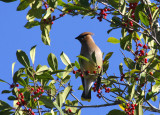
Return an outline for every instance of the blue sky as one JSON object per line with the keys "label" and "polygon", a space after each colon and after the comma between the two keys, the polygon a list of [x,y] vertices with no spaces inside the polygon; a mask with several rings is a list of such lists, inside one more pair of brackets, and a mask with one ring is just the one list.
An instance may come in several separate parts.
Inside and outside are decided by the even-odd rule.
{"label": "blue sky", "polygon": [[[116,30],[107,35],[107,30],[110,29],[109,23],[105,21],[99,22],[96,18],[91,20],[89,16],[83,19],[79,16],[73,17],[67,15],[60,19],[55,21],[52,27],[50,34],[51,41],[51,45],[49,46],[44,45],[41,40],[41,35],[40,26],[29,29],[23,28],[27,21],[26,16],[28,9],[21,11],[15,11],[20,1],[11,3],[7,4],[7,3],[0,2],[1,7],[0,8],[0,15],[1,13],[0,23],[1,27],[0,32],[1,36],[0,43],[1,43],[0,48],[0,78],[12,84],[12,77],[11,66],[13,62],[16,62],[15,71],[22,67],[16,58],[16,50],[20,49],[26,52],[29,57],[29,51],[32,46],[37,45],[36,52],[35,65],[41,64],[42,65],[48,65],[47,60],[49,53],[52,53],[56,55],[59,63],[59,69],[63,69],[65,68],[64,64],[60,61],[60,54],[62,51],[66,53],[72,62],[74,62],[79,54],[81,45],[78,41],[73,39],[81,33],[86,31],[95,33],[93,37],[96,43],[106,55],[109,52],[114,52],[113,56],[111,57],[108,72],[107,70],[108,75],[113,75],[114,73],[119,77],[119,65],[123,60],[123,56],[120,52],[120,48],[119,43],[115,45],[107,42],[108,37],[114,37],[120,39],[121,35],[120,30]],[[82,109],[82,115],[92,114],[93,115],[99,114],[103,115],[107,113],[112,109],[121,109],[117,106],[110,106],[112,107],[94,108],[86,108]],[[75,96],[76,96],[80,99],[82,91],[76,91],[80,84],[81,86],[81,82],[80,78],[76,79],[74,77],[71,73],[72,77],[71,85],[76,92],[74,92]],[[97,98],[95,93],[92,92],[92,101],[89,103],[84,101],[84,104],[89,105],[96,105],[100,103],[102,104],[106,103]],[[7,100],[6,94],[0,94],[0,100],[7,101],[12,106],[12,102]],[[0,83],[1,87],[0,92],[5,89],[9,89],[9,86],[3,83]],[[127,52],[125,56],[130,56]],[[60,14],[55,13],[56,17]],[[110,15],[106,18],[110,19]],[[148,115],[149,113],[144,114]],[[105,94],[108,95],[110,94]]]}

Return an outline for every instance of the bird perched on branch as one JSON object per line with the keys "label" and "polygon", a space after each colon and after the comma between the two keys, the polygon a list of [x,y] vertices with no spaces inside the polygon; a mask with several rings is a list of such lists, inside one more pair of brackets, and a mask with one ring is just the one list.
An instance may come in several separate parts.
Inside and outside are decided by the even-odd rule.
{"label": "bird perched on branch", "polygon": [[95,43],[91,35],[93,35],[93,33],[89,32],[85,32],[76,37],[80,42],[81,44],[81,50],[80,55],[89,59],[89,61],[79,57],[79,61],[81,70],[81,74],[83,74],[83,76],[81,76],[82,83],[84,90],[82,94],[81,98],[83,101],[87,101],[90,102],[91,98],[91,91],[92,85],[96,80],[97,82],[96,90],[98,90],[100,85],[101,79],[102,67],[103,61],[102,57],[102,53],[100,49]]}

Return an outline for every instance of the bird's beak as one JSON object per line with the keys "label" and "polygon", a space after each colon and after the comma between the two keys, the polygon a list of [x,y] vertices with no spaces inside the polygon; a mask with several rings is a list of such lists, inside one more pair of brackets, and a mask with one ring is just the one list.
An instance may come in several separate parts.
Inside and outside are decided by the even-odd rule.
{"label": "bird's beak", "polygon": [[76,39],[80,40],[79,39],[79,36],[74,39]]}

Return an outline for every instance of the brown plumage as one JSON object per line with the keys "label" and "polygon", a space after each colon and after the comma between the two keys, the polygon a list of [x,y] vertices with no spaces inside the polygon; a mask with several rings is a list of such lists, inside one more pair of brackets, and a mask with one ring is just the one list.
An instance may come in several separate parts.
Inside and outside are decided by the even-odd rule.
{"label": "brown plumage", "polygon": [[[82,100],[85,100],[90,101],[91,99],[91,87],[94,81],[96,81],[98,77],[98,82],[102,81],[101,80],[100,76],[98,75],[101,73],[102,67],[102,53],[98,46],[97,46],[92,38],[93,33],[89,32],[85,32],[81,34],[77,37],[75,38],[79,40],[82,46],[81,49],[81,53],[79,54],[89,59],[91,61],[87,62],[86,60],[80,59],[79,59],[81,70],[84,75],[83,79],[82,77],[82,82],[84,89],[83,93],[82,94]],[[95,51],[96,63],[93,61],[92,56],[92,55]],[[90,75],[88,75],[87,76],[86,71],[90,71]],[[96,71],[97,73],[97,75],[93,74],[93,71]],[[99,82],[97,90],[98,89],[100,84]],[[100,66],[100,68],[97,67]]]}

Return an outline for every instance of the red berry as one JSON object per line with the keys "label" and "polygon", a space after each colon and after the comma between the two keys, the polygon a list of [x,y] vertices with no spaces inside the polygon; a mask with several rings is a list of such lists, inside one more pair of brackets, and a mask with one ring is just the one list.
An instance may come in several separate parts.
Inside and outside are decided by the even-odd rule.
{"label": "red berry", "polygon": [[141,84],[141,87],[145,86],[143,85],[145,84]]}
{"label": "red berry", "polygon": [[136,107],[137,105],[138,104],[133,105]]}
{"label": "red berry", "polygon": [[138,51],[135,51],[136,56],[138,53]]}
{"label": "red berry", "polygon": [[34,97],[34,95],[31,95],[31,97]]}
{"label": "red berry", "polygon": [[125,79],[121,78],[120,81],[123,81]]}
{"label": "red berry", "polygon": [[38,93],[35,91],[34,94],[35,95]]}
{"label": "red berry", "polygon": [[104,8],[104,11],[107,12],[107,10],[108,9]]}
{"label": "red berry", "polygon": [[32,92],[34,89],[35,88],[31,88]]}
{"label": "red berry", "polygon": [[21,96],[23,96],[23,93],[20,93]]}
{"label": "red berry", "polygon": [[92,88],[94,92],[96,91],[96,87],[94,87]]}
{"label": "red berry", "polygon": [[145,58],[144,63],[148,63],[147,60],[147,58]]}
{"label": "red berry", "polygon": [[20,90],[21,89],[17,89],[18,93]]}
{"label": "red berry", "polygon": [[35,115],[35,113],[33,112],[30,114]]}
{"label": "red berry", "polygon": [[73,111],[69,108],[68,110],[70,114],[72,112]]}
{"label": "red berry", "polygon": [[144,54],[144,50],[140,50],[140,52],[143,56]]}
{"label": "red berry", "polygon": [[99,65],[98,68],[101,68]]}
{"label": "red berry", "polygon": [[95,86],[98,84],[95,82],[94,85]]}
{"label": "red berry", "polygon": [[15,103],[18,105],[20,105],[20,102]]}
{"label": "red berry", "polygon": [[51,24],[55,23],[53,22],[52,20]]}
{"label": "red berry", "polygon": [[129,22],[130,26],[133,26],[133,22],[131,21]]}
{"label": "red berry", "polygon": [[130,105],[128,102],[126,106],[129,107]]}
{"label": "red berry", "polygon": [[110,8],[109,8],[106,10],[110,11]]}
{"label": "red berry", "polygon": [[36,99],[33,100],[36,101]]}
{"label": "red berry", "polygon": [[140,79],[137,77],[134,79],[137,81]]}
{"label": "red berry", "polygon": [[138,46],[142,47],[142,44],[140,43],[139,42]]}
{"label": "red berry", "polygon": [[135,107],[133,105],[132,110],[135,110]]}
{"label": "red berry", "polygon": [[44,90],[42,88],[41,92],[44,93]]}
{"label": "red berry", "polygon": [[134,107],[134,104],[131,104],[131,107]]}
{"label": "red berry", "polygon": [[10,88],[13,88],[14,87],[13,83],[11,86],[10,84]]}
{"label": "red berry", "polygon": [[54,21],[56,17],[56,16],[51,17],[53,18]]}
{"label": "red berry", "polygon": [[104,15],[102,14],[104,14],[104,10],[102,8],[100,14]]}
{"label": "red berry", "polygon": [[148,92],[151,92],[151,89],[149,89]]}
{"label": "red berry", "polygon": [[150,75],[153,76],[153,72],[150,72]]}
{"label": "red berry", "polygon": [[105,16],[102,18],[106,19],[106,16]]}
{"label": "red berry", "polygon": [[148,56],[148,53],[146,53],[146,56]]}
{"label": "red berry", "polygon": [[87,74],[91,73],[89,72],[91,71],[87,71]]}
{"label": "red berry", "polygon": [[23,99],[24,97],[22,94],[21,98]]}
{"label": "red berry", "polygon": [[53,12],[55,10],[52,8],[49,10]]}
{"label": "red berry", "polygon": [[78,69],[77,72],[81,72],[81,69]]}
{"label": "red berry", "polygon": [[81,72],[80,77],[83,77],[83,74]]}
{"label": "red berry", "polygon": [[102,90],[98,89],[98,93],[102,92],[100,91]]}
{"label": "red berry", "polygon": [[96,74],[96,71],[93,71],[94,74]]}
{"label": "red berry", "polygon": [[73,70],[73,74],[76,74],[76,72],[77,71]]}
{"label": "red berry", "polygon": [[104,83],[103,85],[104,89],[106,86]]}
{"label": "red berry", "polygon": [[127,108],[125,108],[126,113],[127,112]]}
{"label": "red berry", "polygon": [[137,42],[139,39],[140,38],[137,38]]}
{"label": "red berry", "polygon": [[146,44],[142,47],[145,49],[147,49],[148,48]]}
{"label": "red berry", "polygon": [[110,88],[108,88],[108,91],[110,91]]}
{"label": "red berry", "polygon": [[16,84],[16,87],[19,87],[19,84]]}

